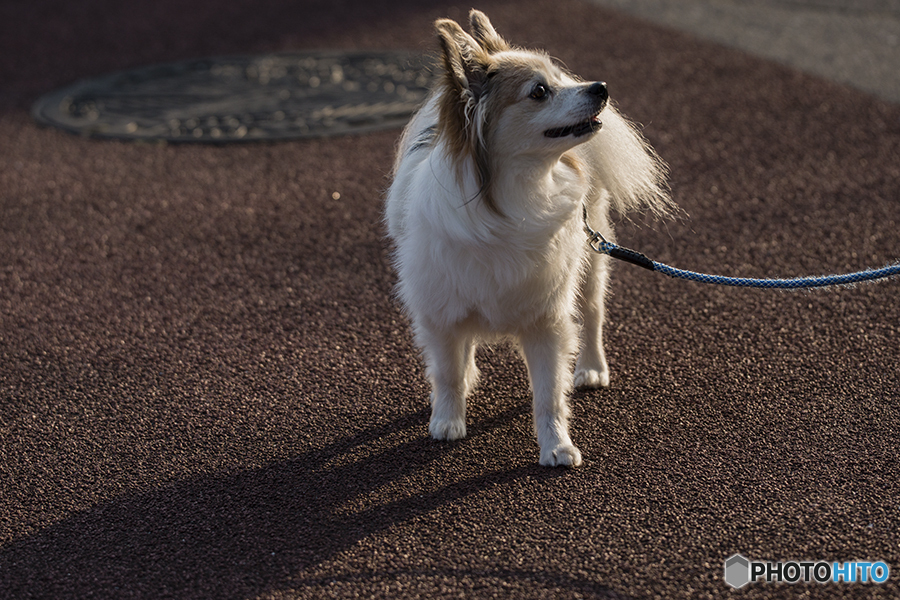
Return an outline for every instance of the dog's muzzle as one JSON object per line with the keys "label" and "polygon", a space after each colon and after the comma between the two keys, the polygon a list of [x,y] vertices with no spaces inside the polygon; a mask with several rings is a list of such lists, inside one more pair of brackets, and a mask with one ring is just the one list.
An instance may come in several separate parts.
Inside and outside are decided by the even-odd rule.
{"label": "dog's muzzle", "polygon": [[574,124],[563,127],[553,128],[545,131],[544,135],[549,138],[559,138],[571,135],[578,137],[598,131],[602,128],[602,122],[599,117],[600,114],[607,104],[609,97],[607,86],[604,82],[596,82],[587,86],[584,91],[590,98],[593,105],[593,109],[592,116],[587,120]]}

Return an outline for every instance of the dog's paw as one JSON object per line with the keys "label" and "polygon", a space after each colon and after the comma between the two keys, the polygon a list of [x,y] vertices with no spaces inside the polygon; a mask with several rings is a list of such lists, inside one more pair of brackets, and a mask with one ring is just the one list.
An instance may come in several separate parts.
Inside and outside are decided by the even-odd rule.
{"label": "dog's paw", "polygon": [[562,444],[551,449],[541,451],[540,462],[541,466],[563,466],[576,467],[582,464],[582,459],[580,451],[574,445],[568,444]]}
{"label": "dog's paw", "polygon": [[442,440],[451,441],[461,439],[466,436],[466,426],[464,420],[436,420],[432,419],[429,425],[429,431],[432,437],[436,440]]}
{"label": "dog's paw", "polygon": [[601,370],[577,368],[574,377],[574,388],[593,388],[608,387],[610,383],[610,377],[608,369]]}

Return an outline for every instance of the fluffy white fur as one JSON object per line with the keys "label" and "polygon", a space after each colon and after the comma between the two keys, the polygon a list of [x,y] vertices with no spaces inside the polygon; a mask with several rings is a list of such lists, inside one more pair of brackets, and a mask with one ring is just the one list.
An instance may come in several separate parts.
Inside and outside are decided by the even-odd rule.
{"label": "fluffy white fur", "polygon": [[[422,351],[432,387],[430,433],[435,439],[452,440],[466,436],[466,399],[479,381],[474,352],[479,343],[507,337],[517,341],[527,366],[533,394],[534,423],[542,465],[580,465],[582,456],[569,437],[567,396],[572,386],[601,387],[610,384],[602,338],[609,258],[590,251],[582,227],[582,205],[587,206],[591,225],[613,240],[608,211],[650,210],[664,215],[672,206],[664,187],[665,168],[637,130],[607,103],[604,84],[585,83],[559,67],[543,53],[513,48],[500,38],[483,13],[471,11],[471,36],[450,20],[435,22],[442,49],[443,77],[424,106],[409,123],[401,138],[386,204],[387,229],[395,245],[395,265],[399,275],[398,293],[408,313],[416,342]],[[578,125],[568,136],[562,128]]]}

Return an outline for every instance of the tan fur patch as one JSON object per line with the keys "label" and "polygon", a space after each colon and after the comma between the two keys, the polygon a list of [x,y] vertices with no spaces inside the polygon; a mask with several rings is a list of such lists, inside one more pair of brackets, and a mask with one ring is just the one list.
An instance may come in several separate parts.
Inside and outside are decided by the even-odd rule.
{"label": "tan fur patch", "polygon": [[576,154],[574,151],[570,150],[563,154],[560,158],[560,162],[569,167],[577,173],[580,178],[584,179],[585,175],[585,166],[581,159]]}

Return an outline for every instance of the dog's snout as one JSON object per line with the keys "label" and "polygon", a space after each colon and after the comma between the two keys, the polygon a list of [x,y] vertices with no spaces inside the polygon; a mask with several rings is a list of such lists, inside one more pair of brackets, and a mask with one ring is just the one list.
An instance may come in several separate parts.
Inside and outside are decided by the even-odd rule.
{"label": "dog's snout", "polygon": [[608,90],[605,82],[596,82],[589,85],[587,89],[587,93],[596,98],[599,103],[605,103],[609,97]]}

